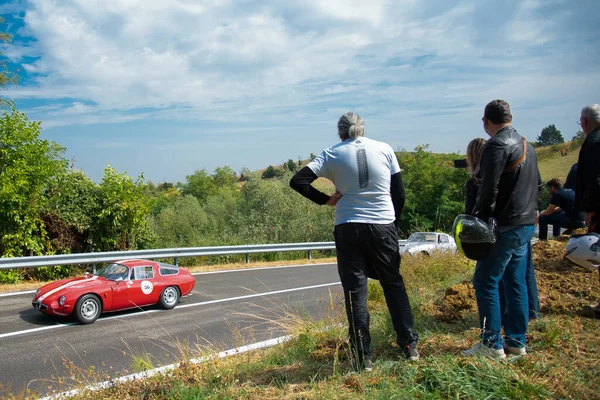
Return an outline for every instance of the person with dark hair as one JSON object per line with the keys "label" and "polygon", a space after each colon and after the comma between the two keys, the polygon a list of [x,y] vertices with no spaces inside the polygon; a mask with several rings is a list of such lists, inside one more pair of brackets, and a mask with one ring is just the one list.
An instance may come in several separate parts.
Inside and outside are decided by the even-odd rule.
{"label": "person with dark hair", "polygon": [[[490,255],[477,263],[473,279],[483,340],[462,354],[469,356],[483,355],[495,358],[506,358],[506,353],[524,356],[529,314],[529,304],[526,280],[530,241],[535,232],[539,187],[541,183],[535,150],[512,126],[512,115],[509,104],[502,100],[494,100],[486,105],[482,120],[484,129],[491,138],[487,141],[483,150],[480,166],[481,181],[473,214],[484,221],[494,218],[497,223],[496,242]],[[503,287],[506,311],[502,316],[499,293],[500,281]],[[504,342],[501,334],[502,324],[504,328]]]}
{"label": "person with dark hair", "polygon": [[[486,140],[482,138],[475,138],[467,145],[466,158],[467,165],[471,173],[471,177],[466,184],[466,199],[465,214],[472,214],[477,198],[477,194],[481,179],[479,168],[481,160],[481,157]],[[529,308],[529,320],[537,319],[539,315],[539,296],[532,255],[531,243],[529,243],[527,250],[526,282]],[[499,291],[501,307],[501,314],[504,315],[505,309],[504,287],[501,280],[499,284]]]}
{"label": "person with dark hair", "polygon": [[545,184],[552,197],[548,206],[544,211],[540,213],[538,217],[539,231],[539,239],[544,241],[547,240],[548,228],[549,223],[553,226],[553,236],[558,237],[561,232],[561,228],[565,228],[572,229],[585,227],[584,220],[584,216],[582,212],[578,212],[575,207],[575,192],[570,189],[565,189],[562,184],[559,178],[553,178]]}
{"label": "person with dark hair", "polygon": [[[420,357],[417,348],[418,334],[413,329],[413,317],[404,282],[399,270],[400,262],[397,228],[405,201],[405,193],[398,161],[392,148],[387,144],[364,137],[364,123],[362,118],[355,113],[350,112],[343,115],[338,122],[338,132],[341,143],[327,149],[296,174],[290,181],[290,186],[304,196],[318,204],[336,205],[334,234],[339,275],[344,292],[346,312],[349,325],[349,335],[353,356],[360,367],[370,371],[372,363],[371,337],[369,327],[370,316],[367,307],[368,277],[377,278],[381,284],[396,334],[396,341],[406,359],[415,361]],[[325,177],[335,184],[336,192],[332,197],[319,191],[310,184],[319,177]]]}

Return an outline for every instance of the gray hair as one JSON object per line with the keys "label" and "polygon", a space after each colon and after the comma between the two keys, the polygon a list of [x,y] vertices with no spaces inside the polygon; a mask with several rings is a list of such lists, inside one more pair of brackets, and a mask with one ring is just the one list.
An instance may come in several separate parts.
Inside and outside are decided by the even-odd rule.
{"label": "gray hair", "polygon": [[340,136],[343,140],[350,138],[355,139],[359,137],[364,136],[364,119],[357,114],[353,112],[347,112],[339,118],[338,125],[338,131]]}
{"label": "gray hair", "polygon": [[583,108],[581,112],[581,116],[584,117],[590,121],[600,123],[600,104],[593,104],[587,106]]}

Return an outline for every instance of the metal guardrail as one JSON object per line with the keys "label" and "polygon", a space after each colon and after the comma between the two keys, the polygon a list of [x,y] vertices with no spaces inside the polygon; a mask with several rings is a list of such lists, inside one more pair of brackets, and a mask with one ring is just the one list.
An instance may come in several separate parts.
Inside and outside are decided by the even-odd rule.
{"label": "metal guardrail", "polygon": [[143,259],[174,258],[177,265],[180,257],[206,256],[240,254],[246,254],[246,262],[250,263],[250,254],[276,252],[308,251],[308,259],[312,259],[312,250],[330,250],[335,248],[335,242],[316,242],[311,243],[270,244],[256,245],[221,246],[209,247],[158,249],[103,252],[40,256],[33,256],[9,258],[0,258],[0,269],[23,268],[64,265],[83,264],[94,264],[127,259]]}

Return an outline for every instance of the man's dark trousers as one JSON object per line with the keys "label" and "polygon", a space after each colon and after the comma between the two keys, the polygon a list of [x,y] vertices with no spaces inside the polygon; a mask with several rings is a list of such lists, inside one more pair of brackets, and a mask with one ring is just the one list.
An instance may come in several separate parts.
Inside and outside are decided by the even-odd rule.
{"label": "man's dark trousers", "polygon": [[399,271],[400,259],[396,226],[392,224],[381,224],[346,223],[335,226],[334,234],[335,238],[339,274],[345,294],[345,304],[349,325],[349,334],[352,348],[359,357],[370,358],[372,353],[369,326],[370,318],[367,307],[367,294],[368,286],[367,281],[369,277],[379,279],[397,337],[397,343],[403,350],[407,346],[416,346],[418,335],[413,329],[413,317],[404,283]]}

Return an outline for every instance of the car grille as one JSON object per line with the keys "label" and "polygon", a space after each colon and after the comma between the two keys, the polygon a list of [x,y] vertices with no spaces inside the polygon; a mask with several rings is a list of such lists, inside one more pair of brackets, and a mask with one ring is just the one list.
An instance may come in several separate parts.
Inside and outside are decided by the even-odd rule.
{"label": "car grille", "polygon": [[39,309],[45,310],[49,308],[48,307],[40,302],[33,301],[32,304],[33,308],[40,310]]}

